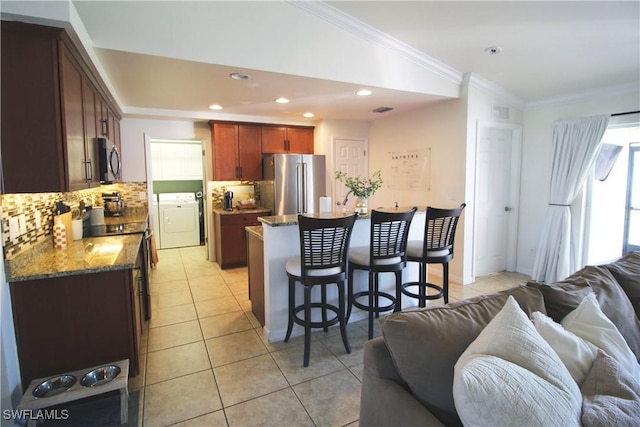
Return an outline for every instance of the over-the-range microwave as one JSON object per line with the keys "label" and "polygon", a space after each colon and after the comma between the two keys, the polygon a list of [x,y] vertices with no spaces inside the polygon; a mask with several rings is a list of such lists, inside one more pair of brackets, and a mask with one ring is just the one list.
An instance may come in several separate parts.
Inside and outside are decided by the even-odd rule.
{"label": "over-the-range microwave", "polygon": [[98,150],[98,157],[100,172],[100,182],[107,184],[120,180],[121,162],[120,154],[117,149],[117,147],[106,138],[102,137],[96,138]]}

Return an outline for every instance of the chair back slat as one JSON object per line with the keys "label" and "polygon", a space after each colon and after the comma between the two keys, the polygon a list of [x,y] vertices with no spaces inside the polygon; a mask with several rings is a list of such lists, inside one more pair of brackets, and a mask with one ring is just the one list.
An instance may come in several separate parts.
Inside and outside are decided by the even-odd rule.
{"label": "chair back slat", "polygon": [[380,260],[394,258],[401,258],[402,262],[406,262],[406,249],[410,225],[417,208],[413,207],[411,210],[404,212],[396,212],[392,213],[373,210],[371,217],[370,266],[378,264]]}
{"label": "chair back slat", "polygon": [[461,214],[466,205],[464,202],[458,208],[452,209],[444,209],[427,207],[424,241],[424,252],[442,251],[447,250],[452,256],[456,229]]}
{"label": "chair back slat", "polygon": [[310,280],[313,281],[315,276],[308,275],[310,270],[328,269],[337,268],[340,274],[346,274],[346,267],[348,256],[348,250],[352,229],[358,214],[336,218],[317,218],[300,215],[298,217],[300,240],[301,266],[303,282]]}

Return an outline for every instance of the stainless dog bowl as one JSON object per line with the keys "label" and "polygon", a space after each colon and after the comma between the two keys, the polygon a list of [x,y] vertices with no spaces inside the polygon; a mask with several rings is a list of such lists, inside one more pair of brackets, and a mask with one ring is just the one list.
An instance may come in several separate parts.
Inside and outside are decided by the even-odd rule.
{"label": "stainless dog bowl", "polygon": [[39,384],[32,392],[33,396],[37,398],[45,398],[57,395],[69,389],[76,383],[77,379],[75,376],[68,374],[53,377]]}
{"label": "stainless dog bowl", "polygon": [[117,377],[121,373],[121,368],[115,365],[107,365],[92,370],[84,375],[81,381],[81,385],[85,387],[94,387],[102,385],[108,383]]}

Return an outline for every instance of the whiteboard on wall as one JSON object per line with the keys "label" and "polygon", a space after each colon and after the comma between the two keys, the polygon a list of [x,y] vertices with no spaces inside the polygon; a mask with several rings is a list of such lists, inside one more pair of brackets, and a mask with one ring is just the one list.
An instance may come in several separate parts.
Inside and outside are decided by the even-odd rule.
{"label": "whiteboard on wall", "polygon": [[419,189],[426,190],[430,190],[431,164],[431,148],[411,150],[397,152],[389,152],[389,161],[391,176],[389,187],[393,189],[410,189],[414,190]]}

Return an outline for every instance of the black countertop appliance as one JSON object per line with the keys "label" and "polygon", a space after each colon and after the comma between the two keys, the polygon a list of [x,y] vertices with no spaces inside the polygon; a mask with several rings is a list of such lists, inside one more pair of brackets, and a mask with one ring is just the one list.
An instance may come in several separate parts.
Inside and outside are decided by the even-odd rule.
{"label": "black countertop appliance", "polygon": [[231,191],[224,191],[223,209],[226,211],[233,211],[233,192]]}

